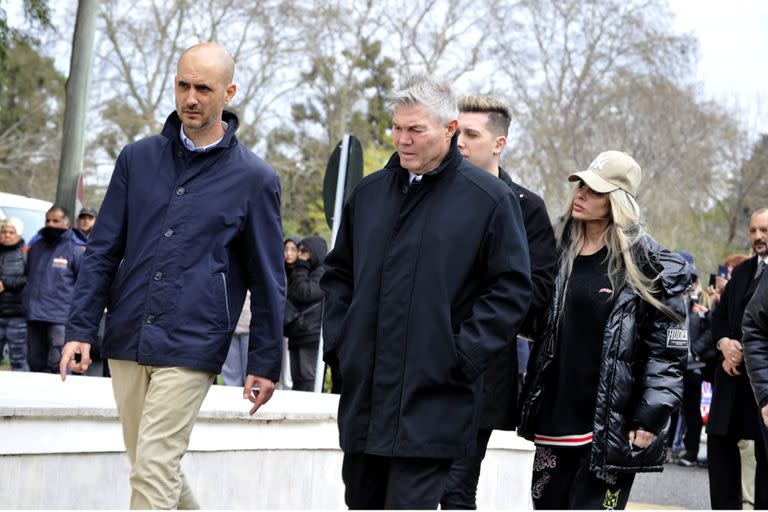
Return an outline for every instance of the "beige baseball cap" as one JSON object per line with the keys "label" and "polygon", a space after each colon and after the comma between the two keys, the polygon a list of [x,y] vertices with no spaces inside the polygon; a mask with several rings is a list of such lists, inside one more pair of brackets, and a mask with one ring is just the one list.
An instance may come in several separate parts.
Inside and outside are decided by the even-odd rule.
{"label": "beige baseball cap", "polygon": [[568,178],[571,182],[582,180],[594,191],[600,193],[606,193],[621,189],[635,197],[641,181],[641,169],[638,163],[630,156],[623,152],[611,150],[600,153],[586,170],[570,174]]}

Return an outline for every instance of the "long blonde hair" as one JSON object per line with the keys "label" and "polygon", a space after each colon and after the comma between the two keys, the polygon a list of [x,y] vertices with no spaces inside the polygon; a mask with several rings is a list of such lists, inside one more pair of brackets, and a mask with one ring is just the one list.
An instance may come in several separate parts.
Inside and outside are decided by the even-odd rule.
{"label": "long blonde hair", "polygon": [[[648,258],[647,251],[640,242],[647,232],[640,221],[640,212],[638,204],[630,194],[623,190],[618,189],[607,194],[610,204],[609,221],[603,236],[607,250],[608,276],[614,294],[628,284],[633,291],[652,306],[677,321],[681,321],[681,317],[656,297],[661,290],[659,284],[660,274],[649,276],[642,271],[635,258]],[[577,184],[572,193],[566,209],[557,228],[557,239],[564,246],[559,271],[565,292],[574,261],[579,254],[584,244],[585,230],[585,222],[572,218],[572,206],[581,184]]]}

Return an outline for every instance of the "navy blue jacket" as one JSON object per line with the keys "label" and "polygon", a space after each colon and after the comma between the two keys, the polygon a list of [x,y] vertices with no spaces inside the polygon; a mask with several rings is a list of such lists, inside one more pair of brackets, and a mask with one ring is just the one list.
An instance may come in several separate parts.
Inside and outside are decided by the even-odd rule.
{"label": "navy blue jacket", "polygon": [[70,229],[62,234],[55,243],[49,243],[40,235],[30,247],[27,259],[27,283],[23,292],[23,301],[27,320],[47,322],[57,324],[65,324],[82,260],[85,243]]}
{"label": "navy blue jacket", "polygon": [[511,343],[529,308],[531,283],[527,240],[519,202],[502,181],[464,159],[457,151],[455,136],[449,153],[437,169],[423,176],[421,182],[408,187],[408,175],[395,153],[386,168],[363,179],[345,203],[335,247],[325,260],[325,272],[320,282],[326,294],[323,330],[325,359],[333,364],[336,357],[343,381],[338,418],[341,448],[347,453],[363,453],[392,457],[458,458],[470,454],[475,448],[482,382],[478,378],[498,352]]}
{"label": "navy blue jacket", "polygon": [[221,143],[209,152],[192,153],[183,148],[179,135],[180,121],[175,111],[169,116],[161,134],[127,145],[118,157],[111,181],[87,248],[67,328],[66,339],[97,343],[98,323],[105,305],[108,309],[102,357],[135,361],[142,365],[177,366],[219,373],[245,298],[246,289],[250,289],[252,314],[247,373],[278,380],[280,371],[285,280],[283,266],[279,179],[273,169],[236,140],[238,121],[234,114],[223,112],[228,129]]}

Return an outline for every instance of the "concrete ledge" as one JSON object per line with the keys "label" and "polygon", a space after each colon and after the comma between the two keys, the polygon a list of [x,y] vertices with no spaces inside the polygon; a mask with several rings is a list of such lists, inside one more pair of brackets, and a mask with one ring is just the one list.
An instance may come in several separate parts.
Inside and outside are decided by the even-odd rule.
{"label": "concrete ledge", "polygon": [[[242,388],[213,386],[204,402],[190,441],[190,450],[181,463],[200,504],[206,508],[233,509],[344,509],[341,475],[342,454],[339,448],[336,421],[338,396],[277,390],[272,399],[254,416],[248,416],[249,402],[242,400]],[[128,465],[109,378],[69,376],[64,384],[54,375],[0,371],[0,508],[74,509],[125,509],[129,503]],[[479,508],[530,509],[530,479],[534,446],[510,432],[493,432],[484,464],[478,491]]]}

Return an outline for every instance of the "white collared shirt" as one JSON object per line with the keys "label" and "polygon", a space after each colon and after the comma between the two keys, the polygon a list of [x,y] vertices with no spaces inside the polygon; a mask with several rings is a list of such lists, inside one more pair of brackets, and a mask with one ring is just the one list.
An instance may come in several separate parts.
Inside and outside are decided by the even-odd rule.
{"label": "white collared shirt", "polygon": [[411,185],[415,182],[420,182],[423,176],[424,175],[419,175],[415,174],[410,171],[408,171],[409,175],[409,185]]}
{"label": "white collared shirt", "polygon": [[[210,150],[217,146],[222,140],[223,136],[214,142],[208,145],[200,147],[195,146],[194,142],[186,136],[182,125],[180,128],[180,137],[185,147],[191,151],[196,152],[205,152]],[[225,133],[225,135],[228,128],[228,124],[223,121],[221,123]]]}

